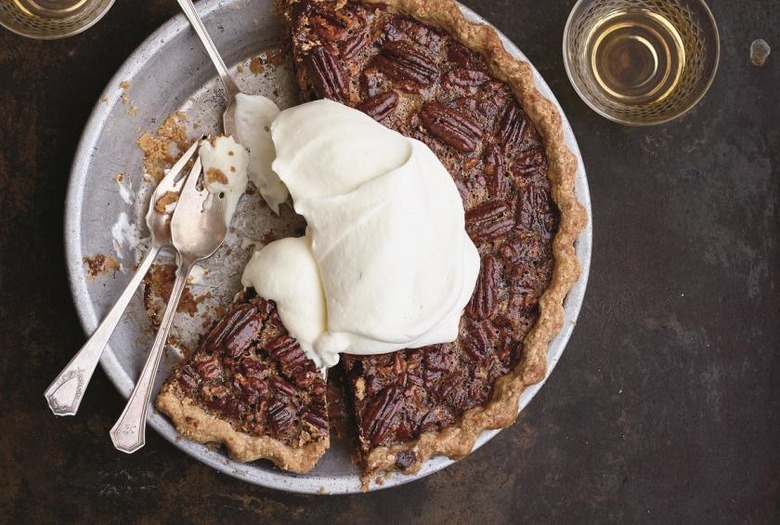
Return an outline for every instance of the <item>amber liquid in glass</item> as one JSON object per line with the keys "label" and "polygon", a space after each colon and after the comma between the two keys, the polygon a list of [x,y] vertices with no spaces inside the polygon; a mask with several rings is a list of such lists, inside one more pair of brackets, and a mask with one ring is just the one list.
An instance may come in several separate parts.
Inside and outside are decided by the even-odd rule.
{"label": "amber liquid in glass", "polygon": [[678,85],[685,65],[686,56],[683,41],[678,29],[663,16],[644,9],[615,12],[597,22],[587,35],[585,48],[586,58],[594,79],[605,95],[618,103],[629,105],[657,103],[668,97]]}
{"label": "amber liquid in glass", "polygon": [[55,18],[62,18],[74,15],[87,6],[90,0],[11,0],[12,4],[21,12],[25,15],[43,20]]}

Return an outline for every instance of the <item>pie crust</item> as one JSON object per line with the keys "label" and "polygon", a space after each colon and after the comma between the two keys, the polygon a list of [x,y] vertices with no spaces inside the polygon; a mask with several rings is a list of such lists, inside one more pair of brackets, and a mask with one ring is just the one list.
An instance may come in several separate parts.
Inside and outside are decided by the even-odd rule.
{"label": "pie crust", "polygon": [[213,415],[208,413],[190,398],[179,396],[167,389],[159,395],[156,402],[156,408],[170,417],[182,437],[201,443],[220,443],[224,444],[231,458],[240,462],[247,462],[267,458],[280,468],[291,472],[303,474],[311,470],[329,447],[329,437],[300,447],[293,447],[269,436],[258,436],[236,431],[230,423]]}

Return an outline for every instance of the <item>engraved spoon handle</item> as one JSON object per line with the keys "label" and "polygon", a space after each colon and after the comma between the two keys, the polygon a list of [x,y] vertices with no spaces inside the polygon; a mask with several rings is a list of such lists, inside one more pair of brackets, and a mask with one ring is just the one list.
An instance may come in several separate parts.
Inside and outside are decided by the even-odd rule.
{"label": "engraved spoon handle", "polygon": [[187,278],[194,263],[179,256],[179,263],[176,273],[176,277],[171,294],[155,339],[146,362],[122,414],[111,430],[110,435],[116,449],[131,454],[145,445],[145,427],[147,411],[152,392],[155,377],[180,298],[185,287]]}
{"label": "engraved spoon handle", "polygon": [[128,284],[116,302],[96,330],[45,391],[44,395],[52,412],[60,416],[75,415],[82,401],[88,384],[99,361],[101,355],[110,337],[143,279],[162,247],[153,245],[144,258]]}
{"label": "engraved spoon handle", "polygon": [[232,100],[240,91],[236,83],[225,64],[198,14],[194,5],[191,0],[178,0],[180,6],[202,43],[205,49],[207,54],[216,68],[221,81],[228,95],[228,100]]}

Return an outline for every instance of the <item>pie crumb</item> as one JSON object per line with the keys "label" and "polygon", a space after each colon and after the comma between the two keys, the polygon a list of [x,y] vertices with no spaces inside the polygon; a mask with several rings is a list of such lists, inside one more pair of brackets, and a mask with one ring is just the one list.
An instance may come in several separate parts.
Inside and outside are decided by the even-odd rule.
{"label": "pie crumb", "polygon": [[101,253],[99,253],[91,257],[87,256],[83,257],[83,261],[87,266],[87,276],[88,280],[92,280],[101,275],[106,275],[109,273],[115,273],[120,270],[120,266],[117,260],[114,258]]}
{"label": "pie crumb", "polygon": [[[221,170],[212,167],[207,170],[206,175],[206,183],[220,183],[226,185],[228,184],[228,179],[226,175]],[[230,171],[235,171],[234,169]]]}
{"label": "pie crumb", "polygon": [[252,74],[258,75],[264,71],[263,64],[259,56],[254,56],[250,61],[249,68]]}
{"label": "pie crumb", "polygon": [[187,136],[185,124],[188,118],[182,112],[176,111],[167,117],[159,127],[154,134],[147,132],[141,135],[136,142],[143,152],[144,156],[143,160],[145,171],[153,180],[158,181],[163,178],[165,169],[169,168],[173,163],[174,158],[172,152],[174,146],[180,151],[185,151],[189,146],[190,141]]}

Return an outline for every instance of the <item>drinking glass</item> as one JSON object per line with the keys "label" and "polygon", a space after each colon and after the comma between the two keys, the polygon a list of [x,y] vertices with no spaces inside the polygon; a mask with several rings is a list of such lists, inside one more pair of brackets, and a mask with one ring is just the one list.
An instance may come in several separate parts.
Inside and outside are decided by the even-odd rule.
{"label": "drinking glass", "polygon": [[701,100],[713,81],[717,70],[720,48],[717,26],[712,14],[704,0],[580,0],[573,8],[564,30],[563,51],[566,71],[577,93],[596,112],[616,122],[632,125],[650,125],[669,121],[687,112]]}
{"label": "drinking glass", "polygon": [[39,39],[57,39],[77,34],[87,29],[93,25],[107,12],[115,0],[0,0],[0,24],[9,30],[23,36]]}

